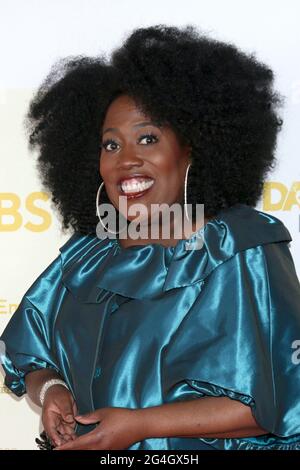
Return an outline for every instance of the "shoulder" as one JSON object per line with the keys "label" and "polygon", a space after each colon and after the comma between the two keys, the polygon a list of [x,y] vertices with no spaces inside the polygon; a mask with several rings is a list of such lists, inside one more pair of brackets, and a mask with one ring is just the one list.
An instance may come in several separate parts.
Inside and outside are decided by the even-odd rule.
{"label": "shoulder", "polygon": [[219,232],[219,235],[223,235],[223,241],[234,243],[234,253],[249,248],[270,243],[285,241],[291,242],[292,238],[290,232],[281,220],[275,216],[252,207],[245,204],[237,204],[224,210],[220,211],[216,218],[211,222]]}
{"label": "shoulder", "polygon": [[78,232],[74,232],[70,237],[59,249],[59,253],[57,255],[32,283],[25,293],[22,300],[28,302],[40,310],[43,311],[49,310],[52,305],[59,299],[65,287],[63,280],[65,271],[85,253],[88,251],[89,247],[93,246],[99,240],[96,236],[90,235],[83,235]]}
{"label": "shoulder", "polygon": [[[222,212],[220,216],[216,221],[219,240],[221,240],[216,249],[219,255],[223,254],[224,261],[234,258],[232,264],[238,266],[242,265],[254,268],[254,261],[261,271],[270,271],[276,269],[282,273],[288,270],[296,275],[294,263],[290,250],[290,245],[292,237],[288,229],[282,221],[273,215],[243,204],[238,204],[229,210]],[[214,229],[216,229],[216,225],[214,224]]]}
{"label": "shoulder", "polygon": [[[265,256],[271,257],[271,251],[284,252],[288,255],[286,248],[292,238],[288,230],[281,220],[271,215],[244,204],[237,204],[219,212],[217,216],[207,222],[190,240],[193,241],[194,237],[201,237],[202,241],[199,248],[187,250],[183,243],[179,243],[176,249],[169,269],[167,289],[179,286],[186,286],[205,279],[222,271],[228,271],[235,268],[240,269],[247,264],[252,263],[255,258],[263,270],[265,266]],[[263,249],[271,244],[274,248]]]}

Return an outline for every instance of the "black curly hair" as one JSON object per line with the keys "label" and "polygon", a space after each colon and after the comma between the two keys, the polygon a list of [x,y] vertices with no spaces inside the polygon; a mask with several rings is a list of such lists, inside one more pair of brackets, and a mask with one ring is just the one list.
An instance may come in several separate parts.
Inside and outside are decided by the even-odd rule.
{"label": "black curly hair", "polygon": [[[200,33],[193,24],[181,28],[159,24],[148,27],[135,29],[123,42],[121,46],[113,50],[108,60],[104,54],[96,57],[72,56],[57,60],[31,100],[24,122],[28,134],[30,150],[39,148],[37,166],[44,188],[50,191],[51,197],[62,223],[62,231],[71,228],[84,234],[94,233],[98,222],[95,206],[97,189],[102,181],[99,171],[99,164],[102,126],[108,106],[119,94],[125,94],[134,99],[139,109],[151,118],[171,126],[183,144],[189,144],[192,149],[187,198],[190,204],[204,203],[205,217],[213,217],[221,210],[240,202],[254,207],[262,195],[264,181],[268,172],[275,167],[275,152],[278,133],[282,126],[282,120],[277,113],[284,100],[281,95],[273,90],[274,74],[270,68],[257,60],[254,54],[245,54],[232,44],[215,40]],[[101,201],[109,201],[104,189],[101,194]]]}

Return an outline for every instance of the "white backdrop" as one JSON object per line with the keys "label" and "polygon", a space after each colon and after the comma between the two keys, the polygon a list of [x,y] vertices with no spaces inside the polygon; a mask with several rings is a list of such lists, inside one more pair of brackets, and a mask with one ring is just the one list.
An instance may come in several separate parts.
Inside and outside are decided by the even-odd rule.
{"label": "white backdrop", "polygon": [[[235,0],[188,0],[176,4],[174,0],[143,2],[139,0],[9,0],[0,0],[0,41],[1,63],[0,86],[0,156],[1,160],[0,213],[1,280],[0,285],[0,332],[4,329],[25,292],[35,279],[58,254],[58,249],[71,235],[62,233],[49,202],[49,195],[42,192],[35,168],[35,155],[29,154],[22,123],[30,98],[58,58],[78,54],[95,55],[107,53],[120,44],[133,28],[161,23],[177,25],[195,24],[203,33],[220,40],[232,42],[245,51],[256,55],[273,69],[276,77],[275,87],[287,98],[283,115],[284,127],[279,138],[276,156],[279,162],[275,171],[268,178],[265,196],[258,205],[258,209],[273,214],[284,222],[292,236],[291,250],[299,278],[300,274],[299,212],[300,204],[300,169],[297,142],[299,134],[300,112],[300,65],[299,60],[300,32],[298,23],[300,8],[298,1],[260,0],[243,1]],[[0,449],[36,449],[34,439],[42,428],[40,420],[40,409],[31,403],[27,396],[16,398],[3,385],[3,377],[0,373]]]}

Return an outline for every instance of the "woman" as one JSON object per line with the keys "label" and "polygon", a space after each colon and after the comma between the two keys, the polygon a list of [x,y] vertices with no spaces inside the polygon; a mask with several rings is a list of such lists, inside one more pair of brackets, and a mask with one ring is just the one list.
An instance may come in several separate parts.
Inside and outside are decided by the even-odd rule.
{"label": "woman", "polygon": [[[300,449],[300,375],[292,344],[300,337],[300,288],[289,248],[290,233],[279,219],[254,208],[261,196],[265,178],[275,161],[276,138],[282,124],[276,112],[282,98],[272,89],[273,73],[268,67],[234,47],[202,36],[191,25],[184,28],[157,25],[135,30],[112,55],[111,59],[78,57],[58,64],[51,72],[31,102],[26,122],[31,146],[39,149],[39,168],[42,179],[61,215],[63,229],[72,228],[74,232],[61,248],[58,256],[29,288],[1,337],[7,347],[4,359],[5,383],[18,397],[26,393],[42,410],[43,426],[55,449]],[[175,229],[182,219],[171,219],[169,238],[121,237],[121,223],[117,227],[117,236],[97,237],[96,229],[95,196],[98,216],[100,204],[110,203],[126,221],[125,227],[134,221],[129,208],[138,201],[148,210],[154,204],[179,204],[183,208],[192,203],[192,231],[175,238]],[[197,203],[204,203],[204,223],[199,223],[195,209]],[[202,246],[198,249],[189,249],[192,244],[201,238]],[[120,196],[126,197],[127,207],[120,206]],[[150,219],[141,217],[139,221],[146,227]],[[106,226],[101,215],[98,227]]]}

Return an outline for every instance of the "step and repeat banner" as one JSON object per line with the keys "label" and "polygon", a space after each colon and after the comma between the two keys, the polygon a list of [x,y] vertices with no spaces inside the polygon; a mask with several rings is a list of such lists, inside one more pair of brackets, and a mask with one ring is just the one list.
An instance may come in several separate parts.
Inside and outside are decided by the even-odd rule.
{"label": "step and repeat banner", "polygon": [[[286,98],[283,114],[284,125],[278,139],[277,156],[277,166],[265,183],[264,195],[256,208],[273,215],[282,220],[292,235],[291,252],[300,279],[300,169],[298,144],[300,117],[300,66],[298,58],[299,30],[297,23],[300,11],[296,1],[289,1],[285,6],[270,2],[253,1],[249,2],[227,1],[186,1],[184,7],[169,1],[152,0],[151,8],[145,7],[138,1],[74,1],[70,0],[38,1],[24,1],[1,2],[0,34],[1,38],[0,129],[1,186],[0,191],[0,243],[1,251],[0,314],[0,332],[4,329],[30,285],[58,254],[58,250],[72,234],[62,233],[58,219],[50,203],[50,195],[43,191],[35,169],[36,155],[29,153],[23,125],[23,121],[30,99],[54,62],[60,57],[82,54],[95,55],[104,52],[108,53],[135,27],[160,23],[173,24],[178,26],[192,23],[211,36],[224,41],[231,41],[246,51],[254,52],[274,70],[276,78],[276,87]],[[0,379],[0,449],[37,449],[34,439],[42,429],[40,414],[41,409],[33,404],[26,395],[17,399],[4,385],[4,374],[1,368]]]}

